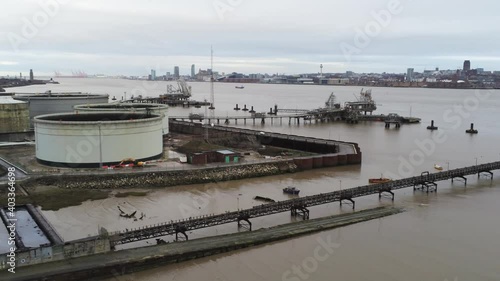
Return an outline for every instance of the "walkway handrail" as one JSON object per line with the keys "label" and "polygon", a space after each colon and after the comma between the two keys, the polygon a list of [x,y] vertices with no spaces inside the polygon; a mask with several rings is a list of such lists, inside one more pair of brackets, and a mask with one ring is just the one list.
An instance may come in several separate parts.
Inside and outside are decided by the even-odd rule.
{"label": "walkway handrail", "polygon": [[430,174],[422,176],[416,176],[392,181],[385,183],[361,186],[347,189],[282,201],[256,206],[250,209],[246,209],[222,214],[202,216],[188,219],[168,222],[142,228],[118,232],[110,233],[110,240],[113,245],[117,245],[174,234],[180,229],[188,230],[192,230],[239,221],[242,217],[251,218],[259,217],[288,211],[297,206],[315,206],[330,203],[344,199],[357,197],[375,194],[385,190],[395,190],[413,186],[424,183],[440,181],[500,169],[500,162],[488,163]]}

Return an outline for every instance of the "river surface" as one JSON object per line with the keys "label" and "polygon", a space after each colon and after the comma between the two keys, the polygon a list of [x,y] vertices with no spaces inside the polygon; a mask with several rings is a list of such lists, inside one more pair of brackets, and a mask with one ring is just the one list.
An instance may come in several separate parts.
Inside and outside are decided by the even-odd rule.
{"label": "river surface", "polygon": [[[450,169],[500,160],[500,91],[474,90],[395,88],[373,88],[373,97],[378,105],[377,114],[395,113],[422,118],[422,124],[404,125],[399,129],[385,129],[383,123],[371,122],[350,125],[339,122],[335,123],[288,124],[288,118],[283,124],[247,125],[247,128],[356,142],[360,145],[363,155],[363,165],[314,170],[294,174],[219,183],[177,187],[153,190],[146,197],[113,198],[83,203],[82,205],[44,213],[66,241],[96,234],[99,227],[104,227],[109,231],[121,230],[199,215],[217,213],[255,206],[262,203],[252,200],[257,195],[283,200],[289,198],[280,190],[290,184],[301,189],[301,196],[316,194],[366,184],[368,179],[382,175],[396,179],[420,174],[425,171],[434,172],[434,164]],[[500,211],[500,178],[496,170],[493,179],[470,176],[467,188],[460,182],[439,182],[437,193],[414,192],[412,188],[396,191],[396,199],[394,203],[389,199],[372,196],[356,199],[356,209],[362,209],[385,205],[404,206],[407,212],[389,217],[253,248],[154,269],[109,280],[295,280],[434,280],[438,281],[485,280],[500,280],[500,225],[498,215]],[[216,83],[215,88],[216,117],[248,114],[233,111],[235,104],[253,106],[257,112],[267,111],[276,104],[281,108],[298,109],[311,109],[322,107],[332,91],[336,94],[338,102],[353,101],[360,91],[360,87],[346,87],[249,84],[243,89],[235,89],[236,84]],[[106,93],[119,99],[125,95],[156,96],[165,92],[167,82],[149,82],[115,79],[59,79],[61,84],[8,89],[15,92],[76,91],[96,93]],[[311,208],[311,218],[353,211],[349,205],[340,206],[336,203]],[[255,229],[292,221],[288,212],[252,220]],[[235,223],[188,233],[192,238],[238,231]],[[210,83],[189,83],[193,90],[193,98],[198,100],[209,99]],[[126,211],[138,210],[147,216],[143,220],[135,221],[120,218],[117,205]],[[205,109],[185,109],[177,107],[170,110],[172,117],[191,113],[205,113]],[[335,242],[336,248],[330,252],[320,248],[322,256],[318,258],[316,249],[322,245],[318,240]],[[472,122],[480,133],[476,135],[464,134]],[[433,119],[439,130],[432,132],[425,129]],[[154,241],[148,241],[129,246],[145,245]]]}

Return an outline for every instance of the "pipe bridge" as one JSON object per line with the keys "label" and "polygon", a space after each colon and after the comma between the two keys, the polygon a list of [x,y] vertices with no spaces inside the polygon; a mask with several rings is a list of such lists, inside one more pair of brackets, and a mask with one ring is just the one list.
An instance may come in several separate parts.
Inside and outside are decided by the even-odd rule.
{"label": "pipe bridge", "polygon": [[354,198],[378,193],[380,197],[382,193],[387,192],[394,196],[392,191],[404,188],[411,187],[415,189],[419,186],[423,189],[437,188],[436,182],[446,180],[460,178],[464,179],[468,175],[473,175],[477,174],[479,179],[481,175],[486,174],[493,179],[493,175],[492,171],[500,169],[500,162],[490,163],[434,173],[425,172],[418,176],[411,177],[380,184],[368,185],[337,191],[272,203],[262,205],[247,209],[215,215],[210,215],[163,223],[131,230],[115,232],[109,234],[110,244],[114,246],[169,235],[175,235],[177,239],[180,233],[188,240],[186,232],[189,231],[233,222],[237,222],[239,226],[246,225],[251,231],[251,223],[249,219],[290,211],[293,216],[301,216],[305,219],[309,219],[309,212],[308,207],[331,203],[338,201],[341,203],[346,200],[355,205]]}

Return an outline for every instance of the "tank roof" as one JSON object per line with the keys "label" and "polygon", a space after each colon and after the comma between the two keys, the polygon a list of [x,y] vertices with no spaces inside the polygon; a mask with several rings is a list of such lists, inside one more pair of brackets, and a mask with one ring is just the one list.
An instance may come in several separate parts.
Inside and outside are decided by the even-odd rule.
{"label": "tank roof", "polygon": [[17,93],[14,95],[14,99],[26,100],[33,99],[60,99],[83,98],[87,98],[91,99],[96,98],[105,98],[103,97],[109,98],[109,94],[96,94],[77,92],[64,92],[58,93],[46,92],[44,93]]}
{"label": "tank roof", "polygon": [[26,102],[13,99],[11,96],[0,96],[0,104],[26,104]]}
{"label": "tank roof", "polygon": [[113,103],[90,104],[74,105],[74,109],[78,110],[79,109],[102,110],[115,110],[125,109],[123,110],[132,109],[156,109],[160,108],[163,109],[167,109],[168,107],[167,105],[154,103],[126,103],[117,102]]}
{"label": "tank roof", "polygon": [[66,113],[62,113],[60,114],[54,114],[42,115],[35,117],[35,122],[55,122],[59,123],[64,122],[93,123],[97,123],[101,122],[105,123],[110,122],[117,122],[144,121],[154,119],[160,119],[162,116],[155,114],[133,113],[88,113],[84,114]]}

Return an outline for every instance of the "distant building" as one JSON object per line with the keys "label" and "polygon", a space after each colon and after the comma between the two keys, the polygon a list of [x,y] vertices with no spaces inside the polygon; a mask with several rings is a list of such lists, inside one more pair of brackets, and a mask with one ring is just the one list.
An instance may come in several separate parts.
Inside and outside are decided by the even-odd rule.
{"label": "distant building", "polygon": [[263,79],[264,77],[265,76],[259,73],[256,74],[249,74],[249,78],[252,79]]}
{"label": "distant building", "polygon": [[195,70],[195,66],[196,65],[192,64],[191,69],[191,78],[194,78],[196,75]]}
{"label": "distant building", "polygon": [[156,70],[153,70],[152,68],[151,73],[150,78],[151,76],[150,80],[155,81],[156,79]]}
{"label": "distant building", "polygon": [[414,68],[408,68],[407,71],[407,76],[406,78],[407,82],[411,82],[414,78]]}
{"label": "distant building", "polygon": [[203,70],[201,68],[196,76],[196,79],[200,81],[205,81],[207,82],[211,80],[211,78],[212,74],[210,69],[206,70]]}
{"label": "distant building", "polygon": [[34,76],[33,71],[34,70],[30,69],[30,81],[33,81],[34,80]]}
{"label": "distant building", "polygon": [[176,79],[180,78],[180,71],[179,66],[175,66],[174,69],[174,78]]}
{"label": "distant building", "polygon": [[477,68],[476,70],[478,74],[483,74],[484,72],[484,68]]}
{"label": "distant building", "polygon": [[471,62],[469,60],[465,60],[463,65],[463,69],[464,71],[468,71],[471,70]]}

